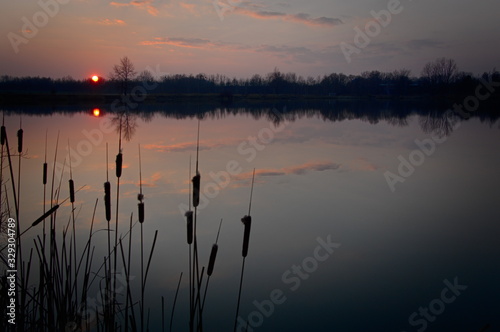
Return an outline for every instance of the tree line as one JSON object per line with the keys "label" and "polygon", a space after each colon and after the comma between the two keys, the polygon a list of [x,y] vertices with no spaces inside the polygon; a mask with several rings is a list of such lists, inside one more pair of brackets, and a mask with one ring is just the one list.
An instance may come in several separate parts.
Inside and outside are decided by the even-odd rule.
{"label": "tree line", "polygon": [[58,79],[46,77],[24,77],[0,76],[0,93],[8,93],[91,94],[128,94],[133,87],[145,82],[156,88],[149,93],[166,94],[217,94],[228,97],[235,95],[287,95],[348,96],[386,96],[467,95],[473,93],[475,88],[483,81],[500,82],[500,72],[495,69],[480,75],[460,71],[454,59],[440,58],[426,64],[423,68],[419,76],[412,76],[410,70],[401,69],[390,72],[382,72],[375,70],[363,72],[359,75],[349,75],[337,73],[315,77],[304,77],[292,72],[284,73],[277,68],[265,75],[256,74],[248,78],[231,78],[222,74],[209,75],[201,73],[196,75],[175,74],[156,77],[147,70],[137,73],[133,64],[128,57],[123,57],[113,69],[108,78],[95,83],[88,79],[76,80],[69,76]]}

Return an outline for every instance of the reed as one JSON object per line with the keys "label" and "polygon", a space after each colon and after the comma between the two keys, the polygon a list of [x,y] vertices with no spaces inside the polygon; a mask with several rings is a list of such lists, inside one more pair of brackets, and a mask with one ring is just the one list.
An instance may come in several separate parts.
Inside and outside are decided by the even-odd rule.
{"label": "reed", "polygon": [[172,331],[173,321],[176,305],[178,294],[180,286],[182,279],[183,273],[181,272],[177,286],[176,291],[174,298],[171,315],[170,318],[170,324],[169,328],[170,332]]}
{"label": "reed", "polygon": [[218,240],[223,220],[221,219],[219,226],[215,243],[212,245],[207,272],[207,282],[206,282],[204,294],[202,303],[201,308],[201,316],[203,313],[203,311],[208,290],[210,278],[212,276],[215,265],[216,258],[218,250]]}
{"label": "reed", "polygon": [[250,217],[251,208],[253,193],[255,174],[255,168],[254,168],[252,177],[251,188],[249,203],[248,215],[245,215],[241,220],[244,225],[244,234],[242,252],[242,258],[243,256],[242,264],[239,289],[238,294],[238,298],[236,311],[234,323],[234,332],[236,332],[237,326],[237,321],[239,313],[240,304],[242,288],[244,272],[245,262],[248,252],[250,234],[251,224],[251,215]]}
{"label": "reed", "polygon": [[[56,163],[58,157],[59,133],[55,144],[53,169],[51,179],[47,159],[48,130],[45,139],[45,154],[42,177],[44,207],[40,216],[18,235],[17,241],[21,244],[27,232],[40,232],[33,241],[32,249],[26,252],[26,257],[19,255],[19,270],[23,270],[23,277],[17,281],[20,300],[24,310],[20,316],[22,329],[28,331],[126,331],[149,330],[151,310],[146,302],[145,292],[153,261],[153,257],[158,236],[156,231],[150,248],[146,248],[144,233],[145,209],[142,181],[142,168],[141,149],[139,145],[139,176],[138,213],[135,222],[131,213],[128,230],[123,234],[118,234],[118,215],[120,180],[122,174],[123,160],[120,129],[119,147],[115,162],[117,181],[115,228],[111,228],[111,186],[108,168],[108,147],[106,143],[106,181],[104,185],[104,205],[107,224],[103,229],[94,229],[99,199],[95,200],[88,234],[83,241],[77,237],[76,223],[78,219],[78,212],[75,208],[76,196],[85,186],[76,189],[73,173],[71,154],[64,162],[62,170],[57,170],[59,177],[56,181]],[[189,210],[186,215],[187,242],[189,246],[189,268],[190,330],[203,331],[203,317],[210,281],[214,274],[219,247],[218,243],[222,222],[221,218],[215,241],[210,250],[207,268],[199,265],[198,258],[197,217],[200,200],[201,176],[199,165],[200,121],[198,121],[195,176],[191,178],[191,161],[189,169]],[[2,166],[4,152],[9,161],[12,190],[7,194],[0,167],[0,200],[13,198],[17,215],[19,215],[19,188],[21,183],[20,168],[15,183],[6,127],[0,129],[2,148]],[[248,215],[242,218],[245,227],[242,252],[243,262],[238,301],[238,307],[240,302],[245,258],[248,253],[251,221],[250,212],[255,174],[254,170]],[[101,259],[96,258],[95,233],[106,231],[108,246]],[[126,294],[122,302],[118,300],[118,285],[116,280],[118,267],[125,272]],[[134,288],[131,276],[132,263],[140,259],[140,288]],[[184,273],[180,273],[170,316],[170,331],[172,331],[176,305]],[[140,228],[140,253],[132,247],[132,237],[139,235],[132,230],[138,223]],[[18,152],[21,159],[26,144],[23,140],[23,132],[18,131]],[[166,329],[165,300],[162,296],[162,331]],[[45,222],[50,219],[50,243],[45,241]],[[102,310],[90,301],[93,294],[97,294],[102,304]],[[69,187],[68,196],[60,198],[66,179]],[[36,287],[30,288],[35,274],[39,274]],[[65,167],[69,167],[69,179],[65,177]],[[115,231],[115,242],[111,240],[111,231]],[[7,330],[4,323],[0,323],[0,330]],[[49,183],[52,187],[48,196],[46,191]],[[94,319],[87,319],[90,312]],[[71,207],[64,206],[69,200]],[[48,198],[50,206],[45,206]],[[128,252],[126,246],[128,235]],[[44,227],[40,230],[43,221]]]}

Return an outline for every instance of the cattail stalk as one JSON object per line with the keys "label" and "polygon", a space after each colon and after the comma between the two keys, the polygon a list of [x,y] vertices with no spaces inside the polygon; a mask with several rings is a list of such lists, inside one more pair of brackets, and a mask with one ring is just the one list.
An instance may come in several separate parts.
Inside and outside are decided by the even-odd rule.
{"label": "cattail stalk", "polygon": [[[122,120],[120,117],[119,136],[119,151],[116,157],[116,165],[117,189],[117,201],[116,205],[115,228],[115,241],[114,248],[118,247],[117,246],[118,240],[118,230],[119,208],[119,202],[120,182],[120,178],[122,174],[123,155],[122,154]],[[114,295],[115,297],[116,281],[116,272],[113,275],[113,288],[112,295],[113,299],[111,307],[112,311],[111,314],[110,325],[109,323],[110,328],[114,328],[115,304]],[[115,248],[114,255],[114,271],[118,270],[117,269],[117,253]]]}
{"label": "cattail stalk", "polygon": [[[48,133],[48,129],[46,129],[45,146],[44,158],[43,171],[43,185],[44,189],[43,198],[43,211],[45,214],[46,210],[46,197],[47,177],[48,166],[47,161],[47,149]],[[44,220],[43,225],[43,250],[45,250],[46,229],[46,224]]]}
{"label": "cattail stalk", "polygon": [[212,247],[212,249],[210,255],[208,267],[207,272],[207,280],[205,288],[205,290],[202,303],[202,307],[201,311],[203,312],[205,302],[209,284],[210,278],[213,273],[214,268],[217,254],[218,250],[218,240],[221,228],[222,223],[222,219],[221,219],[218,230],[216,240]]}
{"label": "cattail stalk", "polygon": [[144,221],[145,214],[144,207],[144,201],[143,203],[144,196],[142,192],[142,172],[141,157],[140,144],[139,147],[139,173],[140,179],[139,183],[140,189],[140,193],[138,194],[138,198],[139,202],[138,205],[138,212],[139,222],[142,224]]}
{"label": "cattail stalk", "polygon": [[71,150],[70,148],[69,138],[68,141],[68,153],[70,173],[69,186],[70,195],[70,199],[72,210],[71,209],[72,225],[72,231],[73,253],[73,258],[75,262],[75,268],[74,272],[75,276],[74,289],[75,295],[75,300],[78,301],[78,291],[76,279],[76,259],[77,243],[76,239],[75,216],[75,209],[74,205],[75,201],[75,195],[74,182],[72,174]]}
{"label": "cattail stalk", "polygon": [[251,216],[250,216],[252,200],[254,183],[255,175],[255,169],[254,167],[251,186],[251,190],[249,202],[249,206],[248,215],[245,215],[241,220],[244,225],[244,235],[242,253],[243,258],[242,265],[240,280],[238,299],[234,325],[234,332],[236,332],[237,328],[238,317],[240,304],[241,294],[243,281],[245,262],[248,252],[249,241],[251,225]]}
{"label": "cattail stalk", "polygon": [[173,320],[176,304],[178,294],[182,278],[183,274],[182,272],[181,272],[178,283],[176,291],[174,298],[172,310],[170,320],[170,332],[172,331]]}
{"label": "cattail stalk", "polygon": [[[193,234],[193,254],[192,265],[193,263],[192,272],[192,294],[191,300],[192,308],[191,306],[190,325],[190,331],[192,332],[194,327],[194,320],[196,312],[195,307],[196,309],[197,304],[200,294],[200,288],[201,282],[200,278],[198,258],[197,237],[197,208],[199,205],[200,196],[201,176],[199,170],[199,152],[200,130],[200,120],[198,120],[197,135],[196,164],[196,171],[195,175],[192,180],[193,188],[193,201],[194,211]],[[201,304],[199,309],[201,312]]]}

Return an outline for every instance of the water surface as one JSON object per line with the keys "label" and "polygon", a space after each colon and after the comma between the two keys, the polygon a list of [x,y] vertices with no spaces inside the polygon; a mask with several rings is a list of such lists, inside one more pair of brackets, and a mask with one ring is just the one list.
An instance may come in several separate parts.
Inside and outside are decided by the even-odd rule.
{"label": "water surface", "polygon": [[[204,317],[206,331],[230,331],[233,326],[240,274],[243,226],[240,220],[248,212],[252,171],[256,169],[251,215],[253,219],[249,254],[246,260],[240,316],[249,320],[249,331],[418,331],[475,331],[489,323],[494,327],[500,326],[498,316],[500,233],[498,202],[500,196],[499,121],[490,112],[466,120],[455,114],[449,117],[431,107],[409,106],[336,104],[322,107],[297,107],[281,103],[264,107],[214,108],[204,113],[173,106],[168,109],[131,112],[129,116],[130,136],[122,141],[124,168],[120,183],[119,234],[126,231],[131,213],[136,221],[139,186],[139,143],[141,147],[143,192],[145,196],[146,220],[143,226],[146,248],[150,247],[156,229],[158,237],[147,287],[147,298],[155,331],[161,327],[161,296],[165,297],[168,324],[178,278],[182,271],[187,276],[188,254],[183,213],[189,197],[189,164],[191,159],[191,177],[195,168],[197,124],[200,120],[199,168],[202,178],[202,197],[198,220],[198,233],[200,265],[206,266],[219,223],[223,219],[215,271],[210,282]],[[100,107],[100,116],[94,116],[93,107],[75,112],[56,112],[36,115],[35,111],[8,110],[4,121],[12,143],[21,117],[25,136],[25,157],[22,161],[21,208],[20,222],[23,230],[43,212],[42,164],[45,158],[45,134],[48,138],[47,160],[52,170],[57,135],[59,139],[55,184],[63,171],[61,199],[68,196],[69,162],[62,167],[68,155],[76,188],[86,185],[76,196],[77,230],[81,244],[87,236],[95,202],[99,198],[94,228],[105,229],[103,193],[107,164],[113,191],[113,210],[116,206],[114,160],[118,147],[115,114],[105,107]],[[173,331],[186,331],[188,327],[188,286],[184,277],[179,295]],[[94,236],[96,262],[106,254],[106,231]],[[70,205],[64,204],[57,217],[64,224],[70,216]],[[139,257],[135,255],[131,274],[140,279]],[[27,244],[42,231],[36,228],[25,234]],[[132,242],[138,253],[139,233],[135,227]],[[419,311],[430,306],[428,317]],[[106,142],[110,154],[106,164]]]}

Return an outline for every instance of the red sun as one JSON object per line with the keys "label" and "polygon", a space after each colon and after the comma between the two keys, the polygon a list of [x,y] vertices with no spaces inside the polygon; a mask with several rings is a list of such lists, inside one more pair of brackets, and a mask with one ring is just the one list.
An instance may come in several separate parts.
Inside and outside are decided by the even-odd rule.
{"label": "red sun", "polygon": [[95,117],[99,117],[100,115],[100,110],[99,108],[95,108],[94,110],[93,108],[93,114]]}
{"label": "red sun", "polygon": [[91,80],[96,83],[100,80],[99,76],[95,75],[91,77]]}

